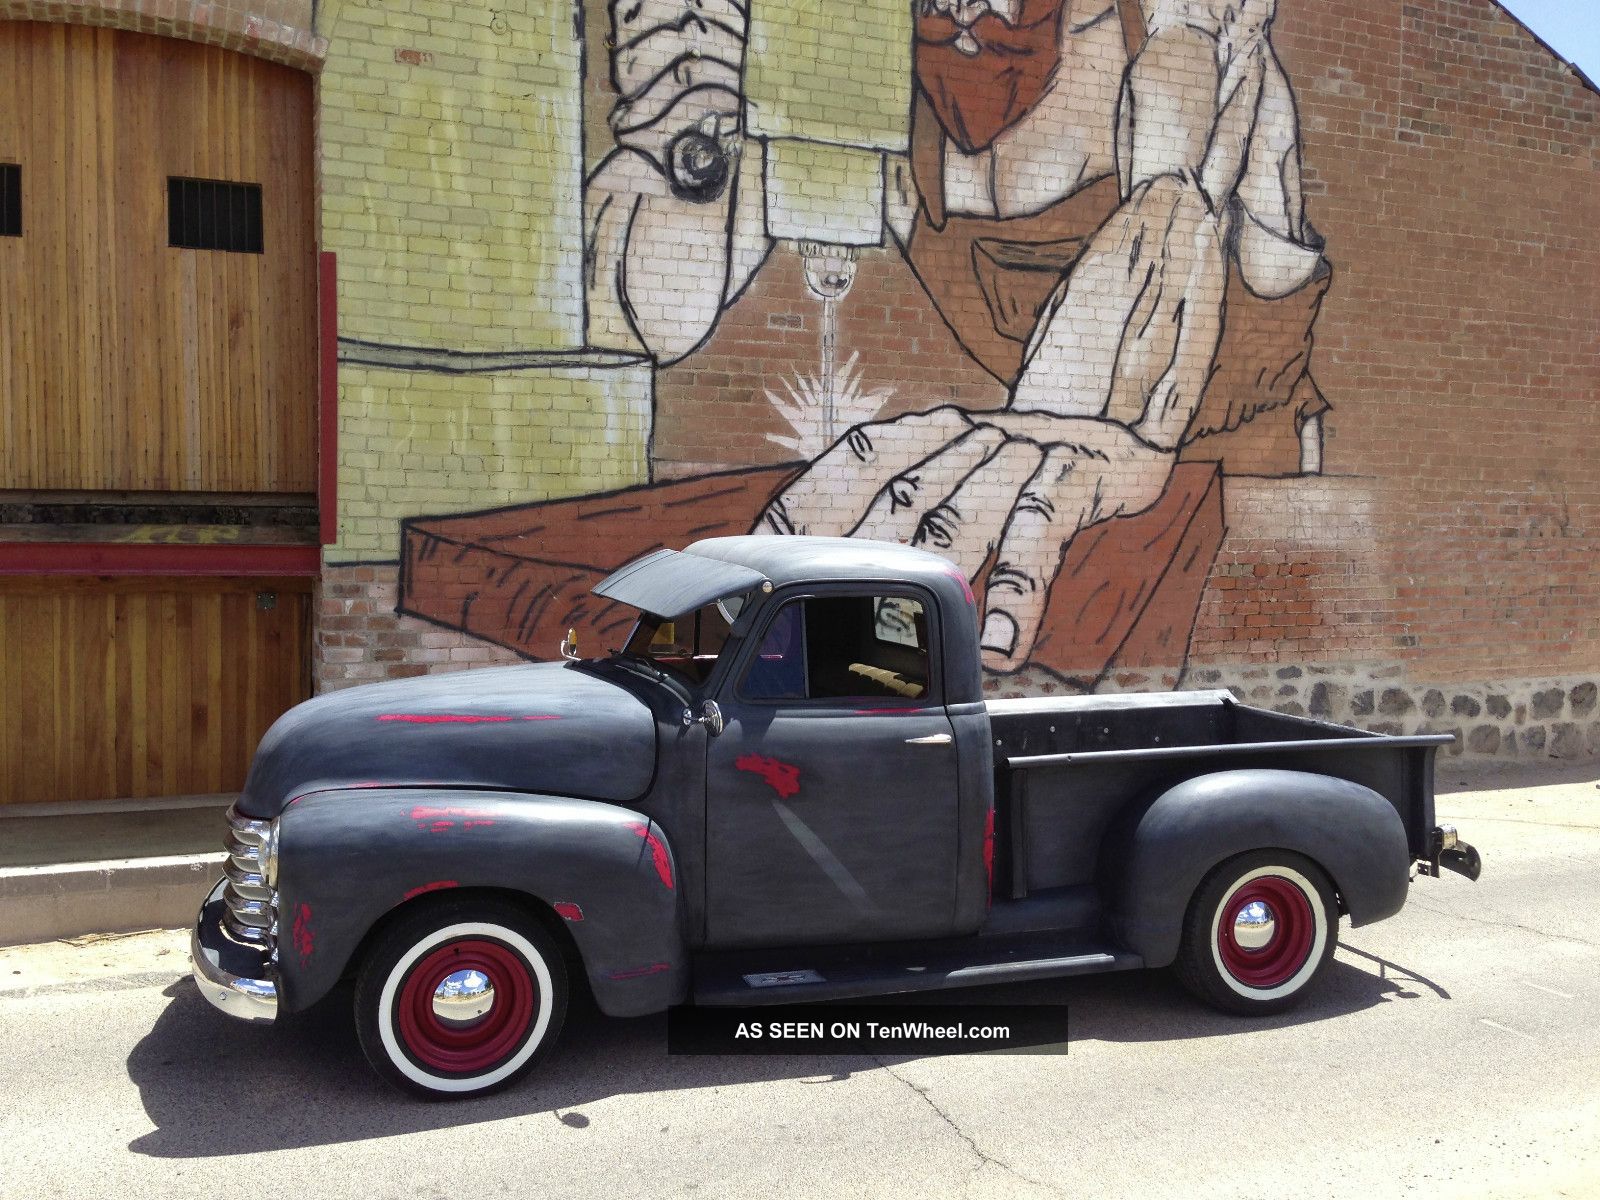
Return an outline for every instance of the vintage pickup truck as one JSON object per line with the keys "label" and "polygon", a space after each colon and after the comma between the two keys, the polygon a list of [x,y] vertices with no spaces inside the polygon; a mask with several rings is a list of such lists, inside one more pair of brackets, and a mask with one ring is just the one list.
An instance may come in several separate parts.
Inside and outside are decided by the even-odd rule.
{"label": "vintage pickup truck", "polygon": [[594,592],[626,613],[620,648],[587,658],[566,643],[562,660],[339,690],[295,707],[266,734],[231,818],[226,872],[200,910],[191,950],[201,993],[225,1013],[261,1022],[306,1009],[353,976],[357,1035],[375,1070],[401,1088],[432,1097],[483,1093],[521,1076],[558,1037],[570,987],[583,980],[605,1014],[638,1015],[680,1004],[735,1005],[851,997],[1169,965],[1200,998],[1235,1013],[1274,1013],[1302,997],[1331,959],[1341,914],[1361,926],[1399,911],[1413,873],[1478,875],[1478,854],[1433,818],[1432,759],[1449,735],[1386,737],[1247,707],[1224,691],[984,701],[976,610],[968,581],[944,558],[903,546],[843,539],[732,536],[653,553],[613,573]]}

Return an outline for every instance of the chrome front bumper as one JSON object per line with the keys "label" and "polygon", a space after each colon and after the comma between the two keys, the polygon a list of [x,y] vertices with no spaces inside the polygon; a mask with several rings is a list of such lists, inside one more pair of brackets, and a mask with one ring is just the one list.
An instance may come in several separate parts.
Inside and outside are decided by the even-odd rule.
{"label": "chrome front bumper", "polygon": [[227,935],[222,926],[222,919],[226,910],[223,893],[227,880],[216,883],[201,909],[191,936],[192,973],[202,995],[215,1007],[233,1017],[252,1022],[271,1022],[276,1019],[278,1008],[277,986],[268,951],[262,947],[241,944]]}

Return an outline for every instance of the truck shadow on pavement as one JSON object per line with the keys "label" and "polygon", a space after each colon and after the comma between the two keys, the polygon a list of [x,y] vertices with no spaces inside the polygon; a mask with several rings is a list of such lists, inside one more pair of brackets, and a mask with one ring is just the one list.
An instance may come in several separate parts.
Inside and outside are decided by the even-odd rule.
{"label": "truck shadow on pavement", "polygon": [[[542,1114],[578,1131],[590,1125],[582,1106],[614,1096],[800,1079],[820,1086],[910,1060],[914,1056],[668,1056],[665,1015],[626,1020],[605,1018],[586,996],[574,996],[562,1037],[550,1057],[525,1080],[498,1095],[454,1103],[416,1101],[392,1091],[369,1070],[356,1042],[347,986],[315,1009],[277,1027],[239,1024],[212,1010],[187,978],[164,990],[171,1001],[128,1058],[127,1068],[155,1130],[130,1142],[131,1151],[157,1158],[203,1158],[335,1144]],[[1147,971],[924,994],[923,1002],[1068,1004],[1071,1043],[1176,1041],[1215,1036],[1241,1037],[1358,1013],[1387,1002],[1450,998],[1445,989],[1396,965],[1343,944],[1327,975],[1304,1005],[1278,1017],[1247,1020],[1216,1013],[1193,1001],[1164,971]]]}

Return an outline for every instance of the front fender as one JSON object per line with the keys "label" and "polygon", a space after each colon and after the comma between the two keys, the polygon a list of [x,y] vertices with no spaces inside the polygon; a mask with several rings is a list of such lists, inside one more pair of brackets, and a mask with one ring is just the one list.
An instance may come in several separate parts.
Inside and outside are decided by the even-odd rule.
{"label": "front fender", "polygon": [[1170,965],[1177,954],[1187,905],[1207,873],[1226,859],[1255,849],[1286,849],[1317,862],[1330,875],[1354,926],[1389,917],[1402,907],[1407,892],[1411,860],[1401,817],[1384,797],[1369,788],[1334,777],[1294,771],[1259,769],[1213,773],[1189,779],[1165,791],[1125,826],[1105,856],[1113,876],[1107,881],[1112,927],[1119,939],[1152,966]]}
{"label": "front fender", "polygon": [[362,940],[387,913],[428,893],[471,888],[503,889],[534,897],[563,919],[575,942],[597,1001],[608,1015],[637,1015],[662,1009],[683,1000],[689,973],[679,920],[677,868],[663,831],[637,812],[612,804],[554,796],[502,792],[419,789],[340,789],[303,795],[282,814],[279,830],[279,980],[282,1011],[301,1011],[323,997],[347,970]]}

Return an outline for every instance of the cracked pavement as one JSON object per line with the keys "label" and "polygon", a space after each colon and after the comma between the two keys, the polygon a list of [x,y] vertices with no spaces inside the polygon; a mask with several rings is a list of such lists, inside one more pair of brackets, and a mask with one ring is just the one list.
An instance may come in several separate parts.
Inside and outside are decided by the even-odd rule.
{"label": "cracked pavement", "polygon": [[571,1016],[562,1046],[540,1072],[503,1095],[459,1104],[425,1104],[390,1094],[364,1066],[350,1027],[347,996],[282,1028],[243,1027],[207,1007],[187,977],[184,932],[0,950],[0,1198],[204,1195],[226,1190],[326,1197],[897,1197],[1531,1197],[1600,1195],[1600,768],[1465,778],[1446,763],[1437,810],[1483,852],[1484,879],[1417,880],[1405,912],[1384,924],[1342,932],[1334,966],[1309,1004],[1292,1014],[1251,1023],[1197,1007],[1161,972],[980,989],[940,998],[1070,1004],[1070,1054],[954,1057],[667,1057],[662,1018],[613,1022],[581,1008]]}

